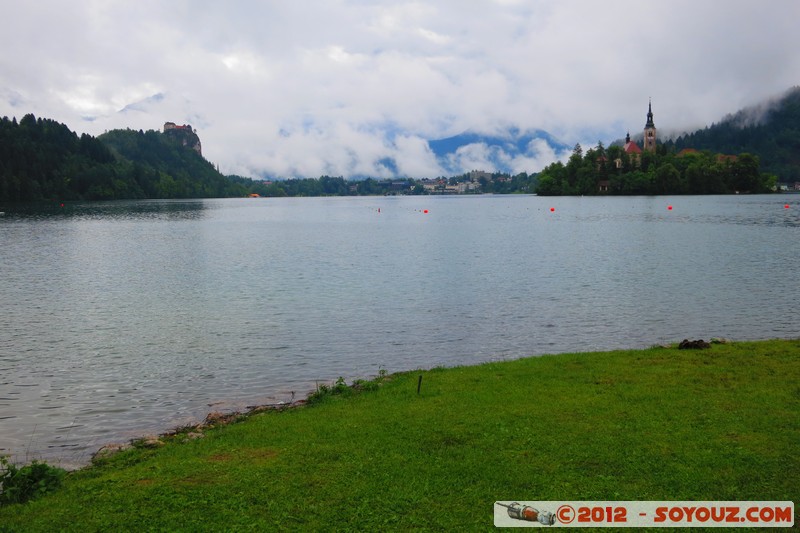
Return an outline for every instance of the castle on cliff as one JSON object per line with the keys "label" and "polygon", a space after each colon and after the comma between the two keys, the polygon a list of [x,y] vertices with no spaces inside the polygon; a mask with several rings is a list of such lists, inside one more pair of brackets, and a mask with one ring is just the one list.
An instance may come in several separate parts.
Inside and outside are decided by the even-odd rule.
{"label": "castle on cliff", "polygon": [[172,136],[181,142],[183,146],[187,146],[195,150],[198,154],[202,156],[200,140],[196,132],[191,125],[177,125],[173,122],[165,122],[163,129],[164,134]]}

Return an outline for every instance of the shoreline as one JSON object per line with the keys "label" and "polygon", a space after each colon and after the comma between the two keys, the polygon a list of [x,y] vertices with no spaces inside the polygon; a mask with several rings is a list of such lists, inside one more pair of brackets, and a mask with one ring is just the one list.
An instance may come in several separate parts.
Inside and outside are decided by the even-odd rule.
{"label": "shoreline", "polygon": [[211,411],[207,414],[203,421],[198,423],[175,427],[165,432],[156,434],[147,434],[131,439],[125,443],[113,443],[104,445],[91,454],[88,463],[74,469],[65,469],[69,471],[79,470],[93,465],[100,461],[120,452],[137,447],[158,448],[165,444],[164,440],[173,439],[181,435],[185,435],[184,442],[205,437],[204,431],[237,422],[259,413],[270,411],[279,411],[301,407],[308,403],[307,398],[286,403],[268,404],[249,406],[246,411],[233,411],[229,412]]}
{"label": "shoreline", "polygon": [[[182,434],[190,435],[187,440],[203,437],[206,430],[240,421],[259,413],[299,408],[308,405],[310,397],[323,388],[331,389],[336,381],[332,380],[321,384],[322,380],[315,380],[316,389],[309,389],[303,398],[297,398],[297,391],[290,391],[293,398],[289,401],[247,405],[248,402],[220,400],[207,406],[232,405],[227,409],[209,409],[201,421],[194,417],[186,423],[166,424],[164,430],[147,431],[137,432],[132,429],[132,434],[123,439],[113,439],[97,447],[87,446],[87,450],[82,451],[78,460],[64,461],[63,457],[53,460],[44,456],[28,460],[29,455],[26,451],[26,460],[22,462],[12,461],[18,466],[30,463],[31,461],[42,462],[70,471],[80,470],[92,466],[96,460],[104,459],[116,453],[134,448],[138,446],[157,448],[164,444],[163,440],[171,440]],[[488,360],[470,364],[438,367],[448,369],[467,367],[478,367],[482,365],[573,354],[584,356],[608,352],[609,350],[555,353],[524,356],[516,359]],[[417,368],[388,374],[383,372],[366,382],[381,382],[391,380],[394,375],[418,372],[429,372],[430,368]],[[728,338],[712,338],[708,339],[712,345],[740,342],[768,342],[776,340],[795,340],[781,338],[735,341]],[[678,348],[680,342],[652,344],[649,348]],[[366,380],[355,378],[351,384],[344,386],[353,389]],[[636,351],[642,348],[629,348],[618,351]],[[237,404],[245,404],[244,409],[233,406]]]}
{"label": "shoreline", "polygon": [[[170,440],[181,434],[194,434],[190,439],[202,437],[197,435],[206,430],[242,420],[259,413],[299,408],[309,403],[309,398],[322,388],[332,388],[336,382],[335,378],[330,380],[315,380],[315,387],[296,391],[289,391],[291,399],[287,401],[280,400],[268,403],[252,403],[242,400],[222,400],[207,404],[202,420],[195,416],[184,417],[187,422],[167,423],[159,429],[144,431],[131,430],[98,446],[84,445],[86,449],[81,450],[78,458],[26,451],[17,453],[0,454],[11,459],[16,466],[22,466],[33,462],[44,463],[72,472],[93,466],[95,459],[103,459],[118,452],[127,450],[142,445],[146,447],[160,447],[162,439]],[[371,380],[389,380],[388,376],[379,374]],[[353,383],[368,381],[361,378],[354,378]],[[347,387],[358,387],[354,383]],[[215,406],[229,406],[214,409]]]}
{"label": "shoreline", "polygon": [[92,466],[120,452],[139,447],[146,448],[159,448],[169,441],[183,436],[182,443],[205,437],[205,431],[243,421],[252,416],[267,412],[277,412],[305,407],[327,396],[345,395],[366,390],[375,390],[386,382],[391,381],[394,375],[403,373],[426,372],[422,368],[393,374],[381,373],[371,380],[355,379],[348,386],[341,377],[329,385],[317,383],[316,390],[308,392],[306,398],[294,399],[296,391],[292,391],[293,399],[289,402],[282,402],[247,406],[246,410],[236,410],[228,412],[210,411],[202,422],[175,427],[165,432],[154,435],[145,435],[131,439],[126,443],[115,443],[104,445],[91,455],[89,462],[76,470]]}
{"label": "shoreline", "polygon": [[480,530],[490,526],[495,501],[799,501],[800,487],[788,473],[800,468],[800,411],[797,385],[800,381],[800,338],[737,342],[681,351],[675,344],[640,349],[566,353],[454,367],[392,373],[381,386],[333,384],[307,408],[270,406],[258,416],[209,418],[205,437],[190,437],[192,427],[158,443],[139,442],[132,448],[96,461],[95,466],[64,475],[62,486],[23,505],[0,506],[0,522],[12,530],[219,530],[328,529],[387,530]]}

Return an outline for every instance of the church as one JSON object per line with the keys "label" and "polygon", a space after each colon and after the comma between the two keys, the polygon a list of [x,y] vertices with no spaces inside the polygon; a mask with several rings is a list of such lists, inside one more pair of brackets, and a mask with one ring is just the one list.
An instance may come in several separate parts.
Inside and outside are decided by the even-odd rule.
{"label": "church", "polygon": [[[656,135],[657,131],[654,124],[652,108],[652,104],[650,101],[648,107],[647,120],[644,129],[644,135],[643,139],[644,145],[644,151],[654,153],[656,150]],[[631,140],[630,134],[628,132],[623,147],[623,152],[631,158],[635,160],[637,165],[640,163],[640,157],[643,151],[636,142]],[[617,168],[621,168],[623,163],[621,159],[617,159],[615,162]]]}
{"label": "church", "polygon": [[[652,108],[652,103],[650,102],[648,106],[647,120],[644,129],[644,151],[651,152],[655,152],[656,148],[656,128],[654,124]],[[638,154],[642,153],[642,149],[630,138],[629,132],[626,136],[626,141],[623,147],[625,154]]]}

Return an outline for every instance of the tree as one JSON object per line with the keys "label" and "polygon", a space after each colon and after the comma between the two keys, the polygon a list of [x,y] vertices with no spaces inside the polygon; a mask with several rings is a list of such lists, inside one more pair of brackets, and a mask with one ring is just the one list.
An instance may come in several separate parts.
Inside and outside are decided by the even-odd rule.
{"label": "tree", "polygon": [[543,172],[539,176],[538,184],[536,190],[536,194],[540,196],[552,196],[561,194],[560,188],[556,182],[555,178],[551,175]]}
{"label": "tree", "polygon": [[737,158],[730,166],[730,183],[734,190],[738,192],[756,193],[757,192],[767,192],[762,190],[761,179],[759,172],[759,161],[757,157],[747,153],[742,153]]}
{"label": "tree", "polygon": [[676,168],[671,163],[667,163],[658,167],[655,171],[654,176],[654,186],[656,194],[680,194],[685,192],[680,174]]}

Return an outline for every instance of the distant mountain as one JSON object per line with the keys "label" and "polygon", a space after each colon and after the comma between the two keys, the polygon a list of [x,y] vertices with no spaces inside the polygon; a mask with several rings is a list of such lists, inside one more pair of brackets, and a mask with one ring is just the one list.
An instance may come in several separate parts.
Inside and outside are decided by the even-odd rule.
{"label": "distant mountain", "polygon": [[513,128],[500,135],[486,135],[468,132],[442,139],[427,141],[441,167],[453,175],[472,170],[482,170],[513,174],[519,171],[516,164],[522,160],[538,160],[547,159],[549,154],[558,154],[572,148],[543,130],[529,130],[523,131]]}
{"label": "distant mountain", "polygon": [[724,118],[720,122],[693,133],[685,134],[665,144],[677,151],[690,148],[728,154],[751,153],[759,157],[761,171],[767,173],[776,175],[781,182],[791,182],[800,181],[800,87],[794,87],[781,96],[741,110]]}
{"label": "distant mountain", "polygon": [[127,105],[118,111],[121,114],[132,112],[148,112],[153,105],[160,103],[165,100],[165,95],[159,92],[136,102]]}

